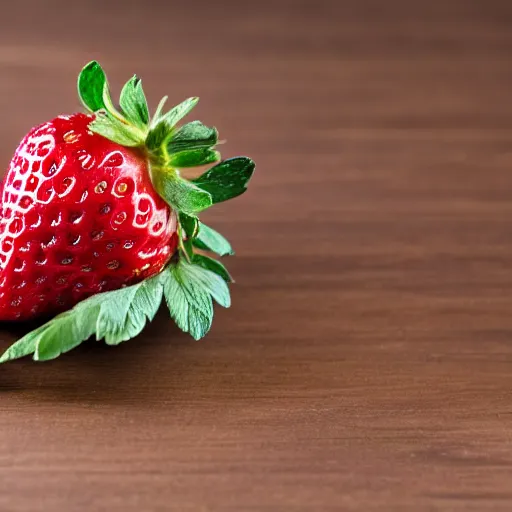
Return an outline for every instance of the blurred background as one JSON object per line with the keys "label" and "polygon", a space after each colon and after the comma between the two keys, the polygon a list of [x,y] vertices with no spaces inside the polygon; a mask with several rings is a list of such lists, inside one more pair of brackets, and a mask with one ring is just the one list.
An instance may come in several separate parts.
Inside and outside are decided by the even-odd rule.
{"label": "blurred background", "polygon": [[[236,279],[231,310],[217,311],[213,329],[205,342],[193,343],[161,314],[142,336],[112,350],[91,342],[47,365],[21,360],[0,368],[2,435],[0,442],[0,510],[204,510],[332,511],[337,510],[511,510],[510,377],[512,366],[512,279],[510,221],[512,214],[512,3],[506,0],[388,1],[373,0],[145,1],[99,1],[27,0],[5,4],[0,21],[0,101],[4,118],[0,126],[0,162],[5,169],[19,141],[31,126],[80,108],[74,85],[83,64],[96,58],[105,68],[115,92],[133,72],[141,76],[152,109],[164,94],[174,103],[195,95],[202,98],[192,117],[219,128],[223,157],[248,154],[258,165],[248,194],[206,212],[204,218],[232,241],[238,256],[227,263]],[[5,346],[15,338],[11,332],[1,332]]]}

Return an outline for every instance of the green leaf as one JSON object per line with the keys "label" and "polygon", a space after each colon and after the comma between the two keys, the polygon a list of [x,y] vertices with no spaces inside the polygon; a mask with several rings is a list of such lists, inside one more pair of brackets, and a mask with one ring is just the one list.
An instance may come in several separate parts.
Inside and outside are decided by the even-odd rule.
{"label": "green leaf", "polygon": [[194,254],[194,248],[193,243],[191,239],[184,239],[186,240],[181,240],[180,245],[181,252],[187,261],[192,261]]}
{"label": "green leaf", "polygon": [[220,256],[233,255],[234,252],[230,244],[225,237],[213,229],[204,224],[199,221],[199,230],[197,235],[193,242],[194,245],[198,248],[216,253]]}
{"label": "green leaf", "polygon": [[199,97],[192,97],[185,100],[181,103],[173,108],[166,114],[161,117],[161,121],[165,122],[168,127],[172,128],[195,107],[199,100]]}
{"label": "green leaf", "polygon": [[[105,342],[110,345],[116,345],[137,335],[142,331],[146,323],[146,319],[152,320],[156,314],[160,305],[163,291],[159,279],[154,278],[145,280],[135,287],[133,293],[128,293],[124,291],[128,288],[120,290],[124,293],[114,301],[111,300],[107,305],[102,304],[100,314],[98,318],[97,338],[101,339],[104,333]],[[109,329],[105,330],[103,324],[111,325]],[[112,306],[115,301],[116,305],[113,310]],[[100,333],[100,325],[103,329]]]}
{"label": "green leaf", "polygon": [[224,265],[219,261],[204,255],[200,254],[194,254],[193,257],[192,262],[197,265],[203,268],[211,271],[218,275],[228,283],[235,282],[231,276]]}
{"label": "green leaf", "polygon": [[230,303],[229,290],[225,282],[215,274],[198,266],[180,260],[177,264],[170,265],[161,275],[165,299],[171,315],[180,329],[189,333],[197,340],[203,337],[210,329],[213,317],[213,309],[212,298],[225,307],[229,307]]}
{"label": "green leaf", "polygon": [[181,152],[182,151],[203,148],[209,148],[215,145],[218,140],[218,133],[216,129],[205,126],[199,121],[194,121],[184,125],[176,131],[170,139],[167,145],[167,150],[169,154]]}
{"label": "green leaf", "polygon": [[112,101],[110,90],[108,82],[105,82],[102,97],[106,112],[112,116],[112,117],[121,121],[128,122],[117,110],[114,105]]}
{"label": "green leaf", "polygon": [[146,144],[151,151],[160,149],[163,144],[171,137],[174,132],[174,126],[185,116],[191,111],[200,99],[196,97],[189,98],[173,108],[169,112],[164,115],[161,114],[162,109],[167,97],[164,97],[161,101],[151,122],[149,131],[146,140]]}
{"label": "green leaf", "polygon": [[132,286],[111,292],[110,300],[101,303],[96,325],[96,334],[98,340],[105,338],[106,344],[115,344],[124,331],[130,306],[139,287]]}
{"label": "green leaf", "polygon": [[188,284],[192,282],[194,287],[200,287],[207,291],[219,305],[228,309],[231,305],[229,289],[225,281],[216,274],[197,265],[187,263],[182,260],[178,265],[184,282]]}
{"label": "green leaf", "polygon": [[137,76],[133,76],[125,85],[122,90],[120,97],[120,106],[127,119],[136,125],[142,128],[145,128],[149,120],[149,114],[147,102],[142,86],[141,80]]}
{"label": "green leaf", "polygon": [[100,307],[93,305],[89,308],[77,308],[77,310],[71,310],[56,317],[48,323],[48,327],[42,332],[37,341],[37,346],[34,355],[34,360],[43,361],[53,359],[57,357],[62,353],[68,352],[93,335],[95,327],[95,320]]}
{"label": "green leaf", "polygon": [[182,178],[175,172],[171,172],[167,169],[152,169],[152,178],[153,184],[159,195],[175,210],[189,214],[194,214],[212,205],[210,194],[197,187],[190,182]]}
{"label": "green leaf", "polygon": [[95,118],[89,125],[90,130],[112,141],[124,146],[131,147],[138,147],[143,145],[146,137],[145,130],[129,121],[120,113],[116,109],[112,102],[107,81],[105,82],[102,96],[104,108],[96,112]]}
{"label": "green leaf", "polygon": [[179,220],[182,227],[185,231],[187,238],[191,239],[195,238],[198,232],[199,224],[198,218],[192,215],[188,215],[182,212],[179,215]]}
{"label": "green leaf", "polygon": [[123,329],[116,335],[111,335],[108,339],[105,338],[107,344],[116,345],[123,341],[133,338],[141,332],[146,324],[146,318],[150,321],[152,321],[160,306],[162,298],[163,292],[162,286],[159,279],[150,279],[142,282],[141,285],[136,292],[130,305]]}
{"label": "green leaf", "polygon": [[95,335],[98,340],[104,338],[107,344],[114,345],[134,337],[140,333],[148,320],[151,321],[157,313],[163,294],[173,318],[181,329],[189,333],[196,339],[203,337],[210,329],[213,317],[213,299],[224,307],[230,307],[230,296],[228,287],[222,278],[210,270],[183,260],[171,264],[159,274],[134,285],[116,290],[95,295],[79,303],[69,311],[63,313],[26,335],[7,349],[0,359],[3,362],[33,354],[35,360],[41,361],[53,359],[77,346],[82,342]]}
{"label": "green leaf", "polygon": [[168,96],[164,96],[160,101],[154,114],[152,121],[152,125],[160,120],[164,106],[168,99]]}
{"label": "green leaf", "polygon": [[213,319],[213,313],[209,316],[205,314],[193,305],[189,305],[189,332],[192,337],[196,340],[203,338],[207,334],[211,327]]}
{"label": "green leaf", "polygon": [[188,264],[180,263],[164,272],[163,277],[163,286],[166,302],[171,316],[181,330],[190,333],[193,338],[197,340],[203,337],[209,330],[211,326],[213,318],[213,307],[211,295],[208,292],[201,284],[189,279],[182,271]]}
{"label": "green leaf", "polygon": [[102,68],[98,62],[92,61],[83,68],[78,79],[78,93],[81,100],[85,107],[88,108],[91,112],[95,112],[106,107],[103,100],[103,95],[104,87],[107,82],[106,76]]}
{"label": "green leaf", "polygon": [[165,139],[169,137],[172,132],[165,123],[158,123],[156,127],[150,130],[147,135],[145,143],[146,146],[150,151],[155,152],[159,157],[162,153],[161,152],[162,147],[164,144]]}
{"label": "green leaf", "polygon": [[173,270],[164,271],[161,276],[165,300],[171,316],[180,329],[185,332],[189,332],[189,303],[180,282],[174,274]]}
{"label": "green leaf", "polygon": [[143,313],[151,323],[156,315],[160,306],[162,299],[163,290],[159,279],[155,277],[156,278],[146,279],[141,283],[135,295],[129,311],[130,314],[138,314]]}
{"label": "green leaf", "polygon": [[245,192],[249,181],[255,169],[255,164],[249,157],[235,157],[224,161],[213,167],[192,182],[204,190],[208,191],[211,195],[214,204],[231,199]]}
{"label": "green leaf", "polygon": [[74,308],[57,316],[37,329],[29,333],[9,348],[0,359],[3,362],[25,356],[34,353],[34,359],[40,361],[53,359],[77,346],[82,342],[95,335],[98,340],[104,338],[107,344],[117,344],[140,334],[148,319],[150,321],[154,318],[162,299],[163,291],[159,274],[134,285],[116,290],[95,295],[77,304]]}
{"label": "green leaf", "polygon": [[47,328],[47,324],[45,324],[30,332],[13,344],[4,352],[0,358],[0,363],[2,363],[27,356],[32,354],[36,351],[38,336]]}
{"label": "green leaf", "polygon": [[166,124],[159,122],[163,108],[168,98],[166,95],[159,103],[150,124],[150,129],[146,139],[145,144],[150,151],[153,151],[161,148],[165,139],[170,136],[170,131]]}
{"label": "green leaf", "polygon": [[217,151],[205,148],[197,149],[184,151],[171,155],[169,163],[172,167],[181,168],[195,167],[219,161],[220,159],[220,153]]}
{"label": "green leaf", "polygon": [[138,137],[129,127],[113,117],[111,114],[105,111],[98,111],[94,119],[89,126],[92,131],[112,141],[124,146],[131,147],[136,147],[142,145],[142,141]]}

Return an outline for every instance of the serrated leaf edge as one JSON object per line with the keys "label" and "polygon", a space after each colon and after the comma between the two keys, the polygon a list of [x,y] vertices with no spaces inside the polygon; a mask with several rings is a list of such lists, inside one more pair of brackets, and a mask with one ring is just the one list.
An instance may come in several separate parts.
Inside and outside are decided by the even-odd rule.
{"label": "serrated leaf edge", "polygon": [[[147,323],[152,321],[164,296],[171,315],[182,330],[199,339],[209,331],[213,318],[212,299],[224,307],[230,307],[229,290],[225,282],[213,272],[196,265],[181,260],[169,264],[162,272],[145,280],[125,288],[94,295],[77,304],[70,310],[60,314],[36,329],[28,333],[8,348],[0,358],[1,363],[33,354],[34,361],[44,361],[54,359],[60,355],[71,350],[94,335],[98,341],[104,339],[106,344],[115,345],[139,335]],[[178,303],[177,289],[185,299],[181,306],[184,311],[177,311]],[[133,308],[139,294],[143,294],[145,298],[139,297],[138,308]],[[180,315],[186,315],[187,323],[180,320]],[[148,289],[154,292],[153,296],[147,293]],[[169,289],[175,290],[170,295]]]}

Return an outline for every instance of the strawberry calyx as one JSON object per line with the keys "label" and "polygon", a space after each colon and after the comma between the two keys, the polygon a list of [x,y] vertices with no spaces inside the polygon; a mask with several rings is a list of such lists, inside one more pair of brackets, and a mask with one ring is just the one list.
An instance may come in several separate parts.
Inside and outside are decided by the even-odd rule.
{"label": "strawberry calyx", "polygon": [[[231,199],[245,192],[255,168],[254,162],[248,157],[237,157],[220,161],[221,155],[215,148],[218,141],[218,131],[213,127],[208,127],[197,120],[178,126],[179,122],[195,107],[198,97],[191,97],[167,111],[164,110],[167,96],[161,100],[153,116],[150,116],[147,101],[139,77],[133,76],[122,88],[117,108],[113,103],[106,74],[95,60],[83,67],[78,79],[78,93],[83,104],[95,117],[89,126],[90,130],[122,146],[138,148],[146,155],[151,181],[155,190],[175,213],[177,218],[178,250],[160,272],[133,285],[91,296],[28,334],[9,347],[0,358],[0,363],[32,354],[35,360],[48,360],[70,350],[93,335],[112,346],[138,335],[153,317],[164,299],[171,316],[179,327],[196,339],[203,337],[210,329],[213,317],[213,301],[224,307],[230,307],[230,296],[228,286],[233,280],[223,264],[210,254],[220,257],[234,254],[231,244],[218,232],[202,223],[198,217],[199,213],[214,204]],[[217,163],[197,178],[189,180],[181,176],[180,169],[206,165]]]}
{"label": "strawberry calyx", "polygon": [[199,99],[195,97],[189,98],[165,113],[164,108],[167,96],[161,100],[153,117],[151,119],[141,80],[135,75],[123,86],[119,100],[119,108],[115,107],[111,97],[109,84],[105,74],[98,62],[94,61],[86,66],[79,75],[78,84],[78,92],[83,105],[94,114],[95,118],[90,125],[90,130],[118,144],[129,147],[138,147],[146,153],[150,169],[151,179],[156,191],[175,211],[195,214],[211,206],[213,202],[210,194],[181,177],[180,169],[205,165],[219,161],[220,153],[213,149],[219,139],[217,129],[207,127],[197,120],[177,128],[177,123],[193,109]]}
{"label": "strawberry calyx", "polygon": [[[115,107],[111,97],[109,84],[104,71],[97,61],[92,61],[83,68],[78,79],[78,93],[83,104],[96,117],[90,125],[90,130],[114,142],[129,147],[137,147],[145,151],[148,159],[153,187],[176,213],[193,216],[216,203],[236,197],[244,192],[255,168],[254,162],[246,157],[237,157],[221,162],[194,180],[187,180],[181,176],[180,169],[202,166],[221,160],[220,152],[214,149],[218,141],[218,133],[215,127],[208,127],[199,121],[193,121],[178,127],[177,124],[198,104],[199,98],[191,97],[167,111],[163,109],[168,98],[164,96],[151,118],[140,78],[133,76],[124,86],[119,97],[119,109]],[[194,237],[195,233],[187,233],[188,237]]]}

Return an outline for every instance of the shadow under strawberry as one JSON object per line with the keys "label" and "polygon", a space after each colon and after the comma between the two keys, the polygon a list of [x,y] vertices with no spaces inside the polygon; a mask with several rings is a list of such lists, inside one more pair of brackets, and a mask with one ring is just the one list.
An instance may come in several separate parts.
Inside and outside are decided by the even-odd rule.
{"label": "shadow under strawberry", "polygon": [[150,388],[159,387],[161,382],[166,382],[165,399],[172,403],[175,393],[180,394],[187,381],[185,376],[192,368],[185,355],[193,349],[185,334],[173,324],[169,325],[167,312],[162,309],[145,331],[144,337],[135,339],[115,349],[96,340],[92,337],[71,353],[41,366],[35,365],[29,359],[21,359],[3,367],[0,373],[0,395],[24,392],[20,396],[25,402],[80,403],[121,403],[132,402],[140,395],[151,396]]}

